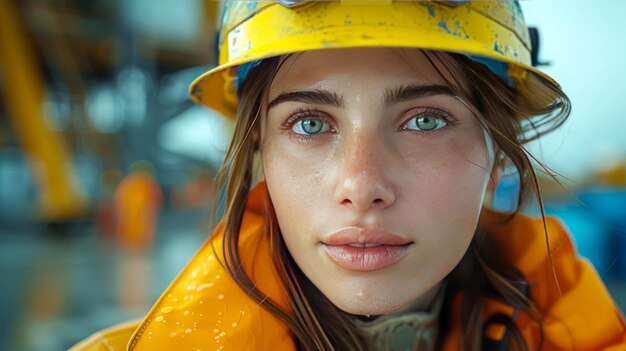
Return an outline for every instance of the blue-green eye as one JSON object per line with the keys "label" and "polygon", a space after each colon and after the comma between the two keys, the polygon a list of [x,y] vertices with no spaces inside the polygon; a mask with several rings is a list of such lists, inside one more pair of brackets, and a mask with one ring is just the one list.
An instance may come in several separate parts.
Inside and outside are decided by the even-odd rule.
{"label": "blue-green eye", "polygon": [[308,117],[298,121],[294,124],[292,128],[293,132],[303,135],[313,135],[321,133],[328,131],[330,127],[323,119],[316,117]]}
{"label": "blue-green eye", "polygon": [[404,124],[404,129],[416,130],[421,131],[433,131],[445,127],[448,123],[443,118],[432,115],[426,116],[417,116],[411,119]]}

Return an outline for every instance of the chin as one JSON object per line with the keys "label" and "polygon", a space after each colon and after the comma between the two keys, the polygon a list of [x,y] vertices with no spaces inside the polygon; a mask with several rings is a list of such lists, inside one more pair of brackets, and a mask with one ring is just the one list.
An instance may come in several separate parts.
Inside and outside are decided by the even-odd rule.
{"label": "chin", "polygon": [[390,301],[386,299],[381,299],[385,301],[375,300],[371,299],[370,301],[357,301],[353,300],[349,301],[342,300],[342,301],[330,301],[338,308],[347,313],[355,315],[382,315],[389,314],[400,311],[408,304],[408,302],[402,301]]}
{"label": "chin", "polygon": [[440,285],[436,283],[432,285],[424,285],[420,284],[410,285],[398,283],[397,281],[385,281],[378,284],[374,284],[368,281],[369,285],[362,281],[344,280],[344,284],[336,285],[324,285],[320,291],[338,308],[347,313],[355,315],[385,315],[403,311],[409,308],[427,308],[440,290]]}

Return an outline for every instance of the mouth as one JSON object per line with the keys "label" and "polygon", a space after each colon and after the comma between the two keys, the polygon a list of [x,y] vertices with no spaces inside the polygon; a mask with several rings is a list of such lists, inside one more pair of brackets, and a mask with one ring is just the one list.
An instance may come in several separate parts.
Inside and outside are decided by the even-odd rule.
{"label": "mouth", "polygon": [[348,246],[358,248],[369,248],[383,246],[382,244],[367,244],[356,243],[352,244],[348,244]]}
{"label": "mouth", "polygon": [[407,255],[409,248],[414,243],[410,240],[384,230],[375,228],[368,228],[351,227],[338,231],[325,238],[321,243],[331,261],[341,268],[349,271],[360,272],[370,272],[382,269],[397,263]]}

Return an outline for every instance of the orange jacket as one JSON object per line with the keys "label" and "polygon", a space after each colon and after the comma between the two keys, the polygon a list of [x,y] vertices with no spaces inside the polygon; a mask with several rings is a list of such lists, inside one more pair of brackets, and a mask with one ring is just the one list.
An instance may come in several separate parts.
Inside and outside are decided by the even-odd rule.
{"label": "orange jacket", "polygon": [[[221,251],[221,234],[219,230],[204,245],[187,266],[166,290],[142,322],[136,327],[127,325],[97,334],[73,348],[77,350],[159,350],[296,350],[296,344],[288,328],[274,316],[259,306],[240,289],[218,262]],[[520,216],[494,229],[491,234],[505,247],[507,255],[529,281],[535,302],[543,316],[544,342],[543,350],[626,350],[626,327],[622,316],[597,274],[589,263],[576,257],[570,238],[558,221],[551,219],[547,221],[554,265],[559,282],[562,296],[558,293],[553,276],[553,270],[548,259],[542,221]],[[263,206],[266,194],[265,186],[259,185],[250,194],[240,236],[240,250],[244,268],[260,290],[287,310],[285,292],[273,267],[267,240],[263,231],[265,218]],[[522,313],[517,322],[531,349],[538,345],[538,326]],[[443,351],[459,350],[459,324],[456,320],[443,346]],[[485,315],[489,316],[496,312],[512,313],[511,308],[499,302],[489,300],[485,306]],[[460,303],[460,298],[453,303]]]}

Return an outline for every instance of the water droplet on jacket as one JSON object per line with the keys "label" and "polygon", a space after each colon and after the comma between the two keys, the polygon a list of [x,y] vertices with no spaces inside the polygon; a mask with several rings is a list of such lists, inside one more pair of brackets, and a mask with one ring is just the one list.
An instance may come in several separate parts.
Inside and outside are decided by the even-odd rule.
{"label": "water droplet on jacket", "polygon": [[173,309],[174,308],[170,306],[166,306],[161,309],[161,313],[166,313],[164,314],[170,313]]}
{"label": "water droplet on jacket", "polygon": [[235,322],[233,323],[232,324],[233,329],[234,328],[238,326],[239,325]]}
{"label": "water droplet on jacket", "polygon": [[170,337],[175,337],[177,335],[176,332],[171,332],[170,335]]}
{"label": "water droplet on jacket", "polygon": [[163,316],[159,316],[155,318],[155,322],[160,322],[164,320],[164,317]]}
{"label": "water droplet on jacket", "polygon": [[196,289],[196,291],[200,292],[200,291],[204,290],[213,286],[213,283],[207,283],[199,285]]}
{"label": "water droplet on jacket", "polygon": [[223,300],[224,298],[224,294],[219,294],[217,297],[218,300]]}
{"label": "water droplet on jacket", "polygon": [[185,333],[189,333],[188,334],[192,332],[192,329],[187,329],[186,328]]}
{"label": "water droplet on jacket", "polygon": [[189,314],[189,311],[184,311],[183,315],[184,314],[186,316],[190,315]]}

